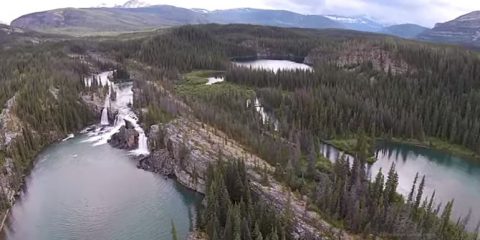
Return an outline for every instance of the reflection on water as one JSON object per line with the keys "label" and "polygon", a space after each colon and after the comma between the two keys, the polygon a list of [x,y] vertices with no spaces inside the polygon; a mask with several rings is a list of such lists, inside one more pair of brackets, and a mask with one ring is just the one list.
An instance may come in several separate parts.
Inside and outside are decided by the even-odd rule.
{"label": "reflection on water", "polygon": [[201,200],[200,196],[181,187],[174,181],[136,168],[135,162],[128,152],[112,148],[108,144],[95,146],[85,140],[90,137],[84,134],[51,146],[38,156],[35,167],[26,181],[26,189],[13,208],[4,232],[6,239],[24,240],[107,239],[125,240],[130,239],[171,239],[171,221],[174,221],[180,238],[184,239],[195,220],[197,206]]}
{"label": "reflection on water", "polygon": [[[472,217],[470,221],[469,227],[474,228],[480,219],[480,163],[475,162],[456,157],[434,150],[410,145],[387,142],[380,142],[377,147],[376,154],[377,161],[369,167],[369,172],[373,177],[381,169],[386,176],[392,164],[395,163],[399,178],[399,185],[397,191],[406,197],[409,193],[417,171],[421,176],[425,175],[426,181],[424,196],[431,196],[435,189],[437,203],[441,202],[445,203],[455,198],[453,215],[455,219],[461,216],[466,216],[471,209],[472,211]],[[335,148],[329,145],[324,144],[319,148],[322,155],[334,162],[342,153]]]}
{"label": "reflection on water", "polygon": [[280,70],[296,70],[296,69],[313,71],[313,69],[309,66],[305,64],[301,63],[297,63],[292,61],[284,60],[253,60],[255,61],[250,61],[234,62],[235,65],[238,66],[250,68],[255,69],[261,69],[268,70],[276,72]]}

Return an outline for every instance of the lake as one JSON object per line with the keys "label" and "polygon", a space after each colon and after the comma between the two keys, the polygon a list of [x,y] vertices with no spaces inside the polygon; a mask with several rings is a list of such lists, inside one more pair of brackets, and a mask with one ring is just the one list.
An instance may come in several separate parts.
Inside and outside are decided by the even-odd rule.
{"label": "lake", "polygon": [[308,70],[312,71],[314,69],[309,66],[308,65],[287,60],[272,60],[260,59],[262,60],[245,61],[241,61],[233,62],[233,64],[237,66],[255,69],[261,69],[268,70],[276,72],[280,70],[294,70],[298,69],[303,70]]}
{"label": "lake", "polygon": [[[457,157],[435,150],[420,147],[412,145],[388,142],[382,142],[377,146],[376,153],[377,161],[368,168],[373,179],[381,168],[385,176],[393,163],[395,163],[399,178],[398,192],[405,196],[409,194],[417,171],[420,176],[418,182],[419,183],[422,176],[426,175],[426,182],[424,190],[424,196],[431,196],[434,190],[436,191],[436,203],[442,202],[443,206],[450,200],[455,199],[453,212],[454,222],[460,216],[465,217],[471,209],[472,211],[472,217],[469,223],[469,227],[473,229],[477,224],[480,219],[480,163]],[[342,152],[329,145],[324,144],[319,148],[322,155],[334,162]]]}

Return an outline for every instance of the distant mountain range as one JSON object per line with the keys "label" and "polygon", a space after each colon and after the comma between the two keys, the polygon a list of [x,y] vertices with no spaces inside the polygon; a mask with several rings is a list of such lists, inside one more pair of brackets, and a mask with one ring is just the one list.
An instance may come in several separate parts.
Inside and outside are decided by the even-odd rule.
{"label": "distant mountain range", "polygon": [[117,32],[140,31],[156,28],[190,24],[218,23],[220,24],[237,23],[288,27],[311,28],[317,29],[334,28],[383,33],[386,26],[364,16],[355,17],[332,15],[307,15],[281,10],[270,10],[247,8],[209,11],[204,9],[189,9],[165,5],[149,5],[137,0],[130,0],[124,4],[111,7],[84,8],[78,9],[74,8],[58,9],[24,15],[14,20],[11,25],[16,27],[43,32],[64,33],[79,35],[106,32]]}
{"label": "distant mountain range", "polygon": [[429,30],[428,28],[414,24],[397,24],[399,25],[394,25],[383,28],[381,32],[387,34],[401,37],[405,38],[414,39],[427,30]]}
{"label": "distant mountain range", "polygon": [[407,38],[438,42],[443,42],[480,47],[480,11],[470,13],[448,22],[437,24],[432,30],[415,24],[386,25],[365,16],[313,15],[306,15],[284,10],[272,10],[244,8],[211,11],[203,9],[189,9],[166,5],[149,5],[139,0],[130,0],[124,4],[112,7],[78,8],[66,8],[28,14],[16,19],[10,24],[14,27],[42,32],[55,33],[63,33],[75,35],[90,35],[94,34],[138,31],[189,24],[199,24],[212,23],[225,24],[234,23],[319,29],[334,28],[386,34]]}

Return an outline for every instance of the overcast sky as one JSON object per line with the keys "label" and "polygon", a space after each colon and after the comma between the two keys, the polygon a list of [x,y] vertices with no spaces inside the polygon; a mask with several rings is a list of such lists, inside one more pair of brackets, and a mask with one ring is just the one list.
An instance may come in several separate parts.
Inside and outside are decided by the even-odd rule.
{"label": "overcast sky", "polygon": [[[203,8],[211,10],[218,9],[245,7],[275,9],[281,9],[293,11],[306,14],[334,14],[354,16],[357,15],[366,15],[378,20],[388,23],[417,23],[431,28],[435,23],[447,21],[469,12],[476,10],[480,10],[480,0],[146,0],[144,1],[153,4],[168,4],[182,7],[193,8]],[[57,8],[72,7],[89,7],[98,6],[103,3],[112,6],[125,2],[127,0],[10,0],[6,0],[1,3],[0,14],[0,21],[8,23],[19,16],[29,13]]]}

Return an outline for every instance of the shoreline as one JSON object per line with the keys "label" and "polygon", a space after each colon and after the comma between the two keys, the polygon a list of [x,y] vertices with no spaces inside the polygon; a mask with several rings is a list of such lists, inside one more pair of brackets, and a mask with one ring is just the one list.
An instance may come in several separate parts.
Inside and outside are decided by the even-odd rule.
{"label": "shoreline", "polygon": [[[474,163],[480,164],[480,155],[460,145],[451,144],[438,139],[430,138],[422,142],[418,140],[412,139],[390,138],[375,138],[375,152],[378,146],[383,142],[390,143],[401,144],[420,148],[428,150],[437,151],[447,155],[451,157],[455,157],[460,158],[466,161],[470,161]],[[349,155],[356,155],[351,149],[352,148],[343,146],[335,141],[345,142],[353,140],[357,140],[354,138],[347,139],[327,140],[319,140],[324,144],[334,147],[338,150],[343,152]],[[373,154],[371,161],[367,161],[368,164],[374,164],[377,160]]]}
{"label": "shoreline", "polygon": [[[432,139],[426,140],[425,142],[421,142],[417,140],[408,139],[404,140],[396,138],[390,139],[385,139],[381,139],[382,140],[388,142],[413,146],[429,150],[434,150],[449,155],[450,157],[454,157],[461,158],[467,161],[471,161],[475,163],[480,163],[480,155],[460,145],[456,145],[445,142],[442,142],[446,145],[443,147],[438,145],[442,140]],[[463,148],[462,151],[458,150],[454,150],[446,148],[444,148],[448,146],[458,148]]]}
{"label": "shoreline", "polygon": [[[26,179],[31,173],[35,165],[36,161],[36,160],[41,153],[47,148],[56,143],[62,142],[63,139],[65,139],[65,136],[61,136],[63,137],[59,137],[54,140],[49,142],[40,148],[40,150],[36,152],[31,162],[31,165],[27,171],[23,174],[22,181],[18,189],[14,190],[13,191],[10,195],[8,200],[10,204],[10,206],[6,209],[4,213],[0,213],[4,215],[3,216],[2,221],[0,225],[0,236],[4,236],[3,235],[3,231],[12,208],[15,204],[17,200],[17,199],[21,197],[21,193],[24,189],[26,186]],[[95,124],[93,123],[89,123],[80,130],[74,132],[73,134],[76,136],[82,132],[82,131],[91,126]],[[4,238],[0,237],[0,240]],[[71,134],[73,133],[68,133]]]}

